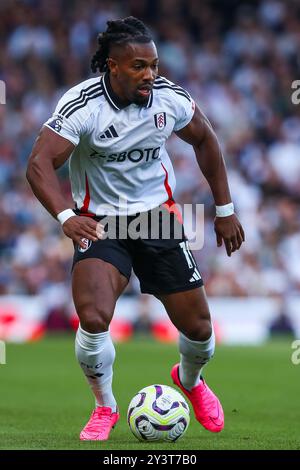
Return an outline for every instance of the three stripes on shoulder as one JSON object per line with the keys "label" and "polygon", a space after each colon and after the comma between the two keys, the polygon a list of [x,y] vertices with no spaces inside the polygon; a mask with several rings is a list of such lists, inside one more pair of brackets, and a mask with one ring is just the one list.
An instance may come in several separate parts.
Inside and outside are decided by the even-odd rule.
{"label": "three stripes on shoulder", "polygon": [[[89,100],[94,99],[104,94],[102,83],[102,79],[98,82],[93,84],[86,88],[82,89],[78,97],[65,103],[59,111],[59,115],[65,116],[67,118],[71,116],[75,112],[79,109],[85,106]],[[153,89],[169,89],[175,92],[175,93],[184,97],[189,101],[191,101],[191,98],[188,92],[181,87],[172,83],[168,80],[162,77],[158,76],[154,82]],[[112,135],[106,135],[106,137],[117,137],[116,132],[114,129],[109,128]],[[103,135],[101,138],[105,138]]]}
{"label": "three stripes on shoulder", "polygon": [[67,118],[71,116],[74,112],[81,108],[85,106],[89,100],[93,99],[100,96],[104,94],[103,90],[101,81],[96,83],[84,89],[82,89],[78,97],[73,99],[68,102],[59,110],[59,114]]}

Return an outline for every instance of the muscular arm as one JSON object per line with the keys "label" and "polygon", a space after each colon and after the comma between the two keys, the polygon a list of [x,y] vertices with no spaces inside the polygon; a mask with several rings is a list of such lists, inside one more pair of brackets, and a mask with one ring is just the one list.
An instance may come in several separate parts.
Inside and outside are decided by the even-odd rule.
{"label": "muscular arm", "polygon": [[[66,139],[60,136],[46,127],[43,127],[35,143],[30,156],[27,169],[26,176],[31,187],[36,197],[52,216],[56,218],[57,214],[68,208],[67,204],[62,193],[56,171],[69,157],[74,149],[74,145]],[[95,241],[101,237],[101,226],[94,220],[87,217],[79,217],[75,216],[70,218],[63,224],[63,230],[65,234],[77,243],[84,248],[85,246],[81,238],[85,238]]]}
{"label": "muscular arm", "polygon": [[30,156],[27,169],[26,176],[31,187],[35,195],[51,215],[56,219],[56,215],[68,207],[62,193],[57,175],[55,170],[62,166],[71,154],[75,147],[72,143],[52,131],[46,127],[43,127],[38,136],[35,143]]}
{"label": "muscular arm", "polygon": [[195,113],[190,123],[184,128],[176,133],[180,138],[193,146],[196,156],[198,164],[202,172],[210,186],[216,205],[224,205],[231,202],[231,199],[224,160],[221,151],[219,143],[210,123],[204,114],[200,110],[198,106],[196,107]]}
{"label": "muscular arm", "polygon": [[[210,123],[207,118],[196,105],[195,113],[190,123],[185,127],[176,133],[180,138],[193,146],[196,156],[198,164],[210,187],[214,198],[215,204],[221,206],[231,202],[231,197],[228,182],[225,164],[220,147],[219,143]],[[215,229],[218,247],[222,245],[222,240],[224,240],[228,256],[239,248],[244,240],[244,231],[237,217],[234,213],[232,216],[215,218]]]}

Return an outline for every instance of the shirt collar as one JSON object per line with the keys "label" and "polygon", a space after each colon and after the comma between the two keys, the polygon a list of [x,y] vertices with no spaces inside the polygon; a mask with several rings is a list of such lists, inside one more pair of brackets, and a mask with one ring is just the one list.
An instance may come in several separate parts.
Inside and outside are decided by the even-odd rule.
{"label": "shirt collar", "polygon": [[[116,94],[113,90],[109,79],[109,75],[107,72],[103,75],[102,82],[103,92],[105,97],[109,103],[116,111],[121,111],[119,110],[123,109],[129,105],[124,103]],[[153,98],[153,90],[151,90],[150,96],[149,96],[147,104],[143,105],[143,107],[149,108],[152,106]]]}

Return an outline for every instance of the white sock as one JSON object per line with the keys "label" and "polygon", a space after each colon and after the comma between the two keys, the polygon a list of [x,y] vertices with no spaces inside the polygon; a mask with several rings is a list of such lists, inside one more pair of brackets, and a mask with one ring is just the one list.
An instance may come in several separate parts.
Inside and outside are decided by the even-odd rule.
{"label": "white sock", "polygon": [[213,330],[211,337],[207,340],[202,342],[194,341],[189,339],[180,332],[179,343],[180,359],[179,374],[180,380],[182,384],[186,389],[191,390],[192,388],[200,383],[200,377],[203,367],[210,359],[213,356],[215,348],[215,336]]}
{"label": "white sock", "polygon": [[115,357],[115,349],[110,336],[109,331],[95,334],[84,331],[79,325],[76,336],[75,345],[75,350],[76,356],[91,388],[96,400],[96,406],[103,406],[112,408],[112,412],[115,412],[117,407],[115,398],[112,391],[113,365]]}

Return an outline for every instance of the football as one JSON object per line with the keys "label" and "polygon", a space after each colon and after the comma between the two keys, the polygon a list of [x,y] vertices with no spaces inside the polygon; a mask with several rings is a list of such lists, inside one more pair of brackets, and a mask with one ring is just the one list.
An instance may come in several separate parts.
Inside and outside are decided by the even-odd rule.
{"label": "football", "polygon": [[130,428],[135,437],[141,441],[176,441],[183,436],[189,426],[190,418],[190,413],[188,404],[180,393],[169,386],[156,384],[148,386],[140,390],[132,399],[129,405],[127,415],[127,420]]}

